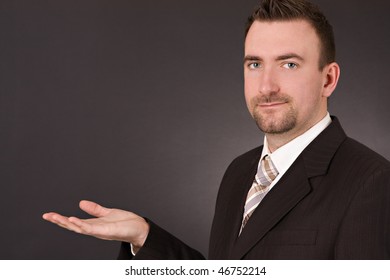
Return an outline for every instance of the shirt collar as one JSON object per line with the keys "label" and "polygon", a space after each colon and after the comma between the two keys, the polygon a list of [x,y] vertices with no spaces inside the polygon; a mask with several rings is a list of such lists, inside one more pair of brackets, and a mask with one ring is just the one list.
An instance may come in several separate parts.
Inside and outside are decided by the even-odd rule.
{"label": "shirt collar", "polygon": [[[320,121],[304,133],[301,135],[295,138],[272,153],[270,153],[266,136],[264,138],[264,144],[262,152],[261,159],[268,154],[279,173],[282,176],[293,163],[303,150],[332,122],[332,121],[328,112],[327,115]],[[260,168],[260,161],[259,166]]]}

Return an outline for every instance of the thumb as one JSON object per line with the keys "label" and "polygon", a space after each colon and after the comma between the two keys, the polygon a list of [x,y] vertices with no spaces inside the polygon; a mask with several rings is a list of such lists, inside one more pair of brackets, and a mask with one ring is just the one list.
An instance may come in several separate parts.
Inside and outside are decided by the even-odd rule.
{"label": "thumb", "polygon": [[94,202],[85,200],[81,200],[83,201],[80,201],[79,206],[83,211],[93,216],[98,217],[102,217],[107,215],[110,211],[110,209],[108,208],[106,208]]}

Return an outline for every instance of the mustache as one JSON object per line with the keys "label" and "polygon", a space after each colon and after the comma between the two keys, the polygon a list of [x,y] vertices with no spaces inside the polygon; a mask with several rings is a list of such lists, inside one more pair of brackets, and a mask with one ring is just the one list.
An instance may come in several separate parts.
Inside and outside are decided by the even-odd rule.
{"label": "mustache", "polygon": [[280,94],[276,95],[274,94],[270,94],[272,95],[266,95],[256,96],[252,98],[251,103],[254,105],[259,105],[269,103],[283,103],[290,102],[291,100],[291,98],[289,96]]}

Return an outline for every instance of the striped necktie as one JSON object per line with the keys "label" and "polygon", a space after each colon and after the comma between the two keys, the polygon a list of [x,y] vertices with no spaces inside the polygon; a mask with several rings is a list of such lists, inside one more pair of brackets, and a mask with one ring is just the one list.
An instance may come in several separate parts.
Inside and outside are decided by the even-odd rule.
{"label": "striped necktie", "polygon": [[253,212],[268,192],[271,184],[278,174],[278,172],[276,168],[272,162],[270,157],[267,154],[262,160],[260,164],[260,168],[258,170],[253,183],[248,193],[246,200],[240,234],[242,230],[245,226]]}

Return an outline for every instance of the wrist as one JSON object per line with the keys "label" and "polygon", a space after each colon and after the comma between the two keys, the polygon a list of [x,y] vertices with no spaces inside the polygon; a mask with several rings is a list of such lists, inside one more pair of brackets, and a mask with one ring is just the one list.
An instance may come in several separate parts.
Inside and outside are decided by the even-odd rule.
{"label": "wrist", "polygon": [[148,236],[150,228],[149,224],[146,220],[142,218],[141,226],[140,227],[140,231],[138,237],[133,240],[130,242],[132,246],[133,252],[136,253],[144,244]]}

